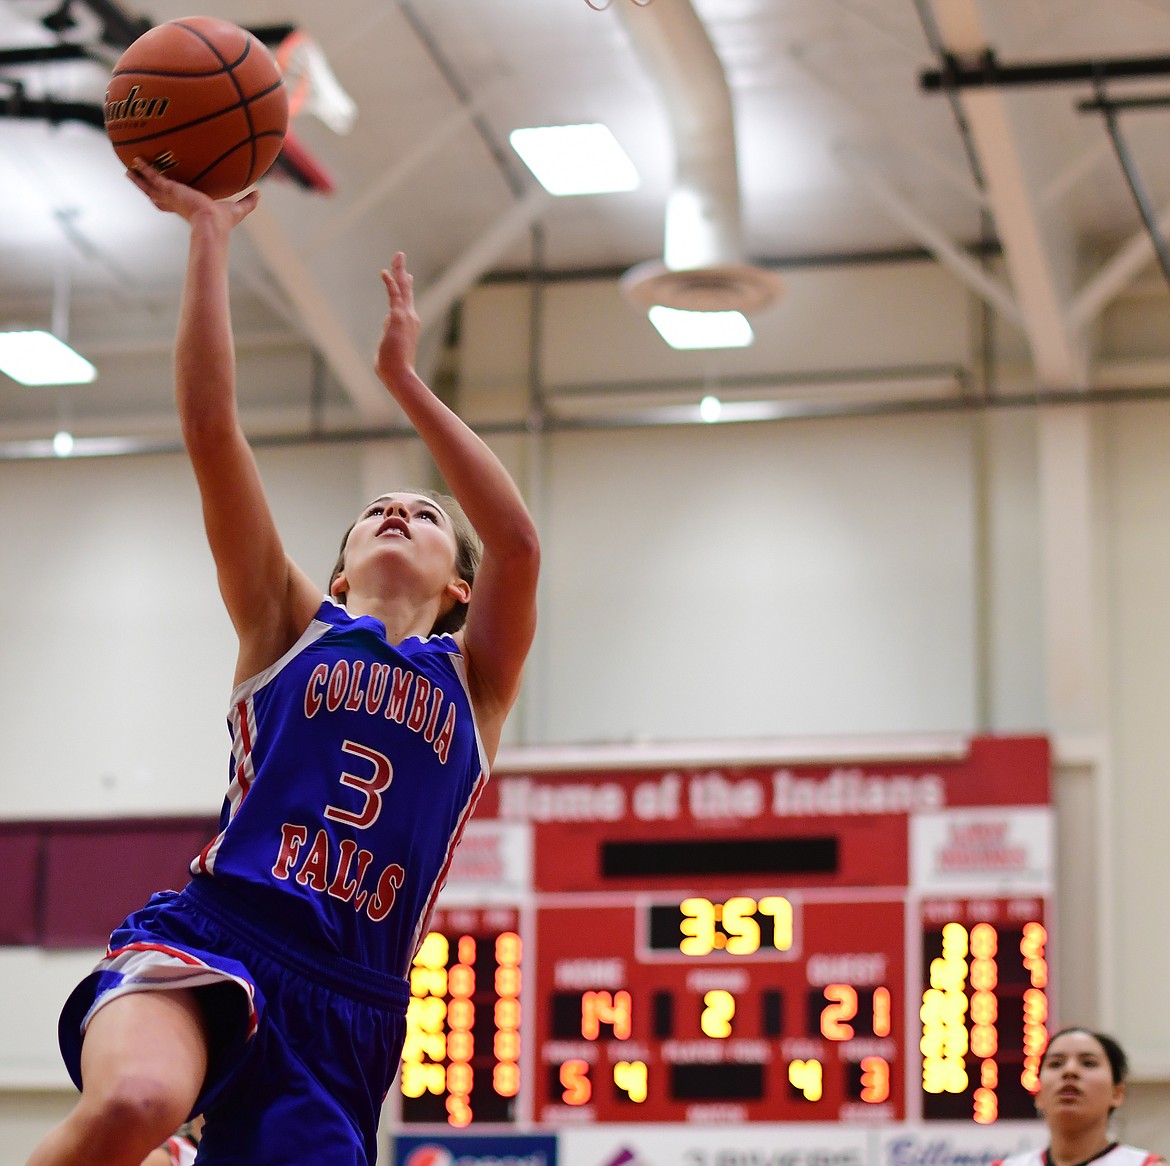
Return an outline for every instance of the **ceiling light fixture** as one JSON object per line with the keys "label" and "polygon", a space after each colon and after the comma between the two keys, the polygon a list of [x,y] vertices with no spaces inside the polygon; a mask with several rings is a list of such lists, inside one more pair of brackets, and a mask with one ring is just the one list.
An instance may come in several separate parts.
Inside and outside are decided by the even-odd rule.
{"label": "ceiling light fixture", "polygon": [[657,305],[649,308],[648,317],[663,339],[674,349],[706,349],[747,347],[753,342],[754,335],[748,319],[740,311],[690,311]]}
{"label": "ceiling light fixture", "polygon": [[29,386],[44,386],[86,384],[96,380],[97,370],[93,364],[68,345],[71,290],[71,279],[67,242],[69,238],[69,223],[77,214],[76,208],[61,207],[54,210],[54,216],[62,230],[62,240],[56,258],[50,331],[14,329],[0,332],[0,371],[19,383]]}
{"label": "ceiling light fixture", "polygon": [[553,195],[562,196],[630,191],[638,187],[640,180],[637,170],[608,127],[599,123],[525,128],[512,131],[509,141],[543,187]]}
{"label": "ceiling light fixture", "polygon": [[719,420],[722,413],[722,403],[716,395],[708,394],[701,399],[699,406],[699,414],[702,421],[708,423],[713,423]]}
{"label": "ceiling light fixture", "polygon": [[0,371],[23,385],[36,386],[91,383],[96,377],[97,373],[95,366],[51,333],[40,330],[0,332]]}

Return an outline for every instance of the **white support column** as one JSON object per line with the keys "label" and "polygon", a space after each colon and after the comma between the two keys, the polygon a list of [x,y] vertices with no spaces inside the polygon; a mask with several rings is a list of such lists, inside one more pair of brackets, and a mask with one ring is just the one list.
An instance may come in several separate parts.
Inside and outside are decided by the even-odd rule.
{"label": "white support column", "polygon": [[[1062,998],[1063,1015],[1082,1023],[1098,1023],[1111,1012],[1106,993],[1111,980],[1112,835],[1110,775],[1112,771],[1106,684],[1109,661],[1106,639],[1104,576],[1096,510],[1100,487],[1090,406],[1041,409],[1038,426],[1038,464],[1041,523],[1048,733],[1059,741],[1072,737],[1093,743],[1081,776],[1092,786],[1092,796],[1069,800],[1057,791],[1058,814],[1079,813],[1086,803],[1096,807],[1093,836],[1103,841],[1081,859],[1092,865],[1091,884],[1096,894],[1095,975],[1081,977],[1077,990],[1095,998]],[[989,87],[960,89],[958,95],[983,176],[1004,258],[1029,341],[1037,391],[1077,391],[1088,386],[1088,353],[1083,319],[1104,283],[1091,290],[1077,318],[1071,312],[1076,274],[1076,239],[1062,207],[1047,200],[1042,141],[1037,141],[1028,114],[1030,94]],[[976,57],[997,46],[993,6],[983,0],[932,0],[944,46],[958,57]],[[1079,818],[1067,827],[1084,826]]]}
{"label": "white support column", "polygon": [[1103,655],[1094,513],[1095,469],[1092,409],[1088,406],[1041,409],[1038,440],[1045,597],[1044,609],[1049,720],[1056,732],[1081,735],[1099,731],[1105,716]]}
{"label": "white support column", "polygon": [[[1056,766],[1054,800],[1058,817],[1058,880],[1073,899],[1085,895],[1083,912],[1058,907],[1057,920],[1076,921],[1054,936],[1055,949],[1065,965],[1084,963],[1062,979],[1061,1017],[1106,1028],[1112,1023],[1114,982],[1114,855],[1111,782],[1113,771],[1108,712],[1109,659],[1103,565],[1098,521],[1099,464],[1091,405],[1041,410],[1038,429],[1038,464],[1041,521],[1047,725],[1057,758],[1072,757],[1075,763]],[[1092,922],[1092,944],[1083,945],[1084,925]],[[1073,850],[1073,840],[1087,843]]]}

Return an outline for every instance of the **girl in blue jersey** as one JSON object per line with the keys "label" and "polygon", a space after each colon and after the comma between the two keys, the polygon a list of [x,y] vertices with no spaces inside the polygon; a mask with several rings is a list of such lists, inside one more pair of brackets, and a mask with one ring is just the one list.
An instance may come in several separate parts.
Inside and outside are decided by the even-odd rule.
{"label": "girl in blue jersey", "polygon": [[375,1159],[379,1109],[395,1075],[404,1034],[408,971],[462,830],[484,784],[534,636],[538,535],[515,484],[487,446],[432,394],[413,369],[419,324],[403,255],[381,274],[389,303],[374,367],[415,428],[482,545],[476,546],[454,504],[412,491],[386,493],[365,507],[346,536],[327,596],[286,556],[237,414],[228,291],[230,233],[256,206],[258,194],[219,203],[144,166],[129,175],[157,207],[187,220],[191,242],[176,344],[176,395],[183,436],[201,494],[206,532],[239,647],[230,712],[231,776],[217,835],[192,862],[192,879],[184,891],[158,894],[113,933],[106,957],[69,998],[60,1021],[62,1052],[82,1095],[73,1112],[36,1148],[29,1166],[135,1166],[193,1112],[207,1116],[198,1161],[256,1166],[369,1166]]}

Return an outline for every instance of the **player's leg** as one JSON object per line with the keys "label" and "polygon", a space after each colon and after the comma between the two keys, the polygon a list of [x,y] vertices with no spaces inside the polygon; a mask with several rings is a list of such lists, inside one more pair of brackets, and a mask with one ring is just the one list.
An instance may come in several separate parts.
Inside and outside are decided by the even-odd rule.
{"label": "player's leg", "polygon": [[81,1054],[82,1096],[71,1114],[41,1142],[29,1160],[29,1166],[136,1166],[188,1117],[203,1085],[208,1063],[206,1027],[202,1009],[193,989],[130,992],[111,1001],[96,1011],[87,1028]]}

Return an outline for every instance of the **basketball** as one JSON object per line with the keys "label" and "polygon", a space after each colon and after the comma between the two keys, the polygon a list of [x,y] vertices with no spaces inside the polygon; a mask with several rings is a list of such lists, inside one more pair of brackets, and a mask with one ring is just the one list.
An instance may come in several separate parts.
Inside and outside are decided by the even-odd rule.
{"label": "basketball", "polygon": [[118,157],[129,168],[139,156],[170,178],[191,186],[216,199],[231,197],[253,184],[270,168],[282,149],[288,125],[288,99],[279,66],[267,48],[250,32],[226,20],[194,15],[152,27],[129,46],[116,63],[105,95],[104,127]]}

